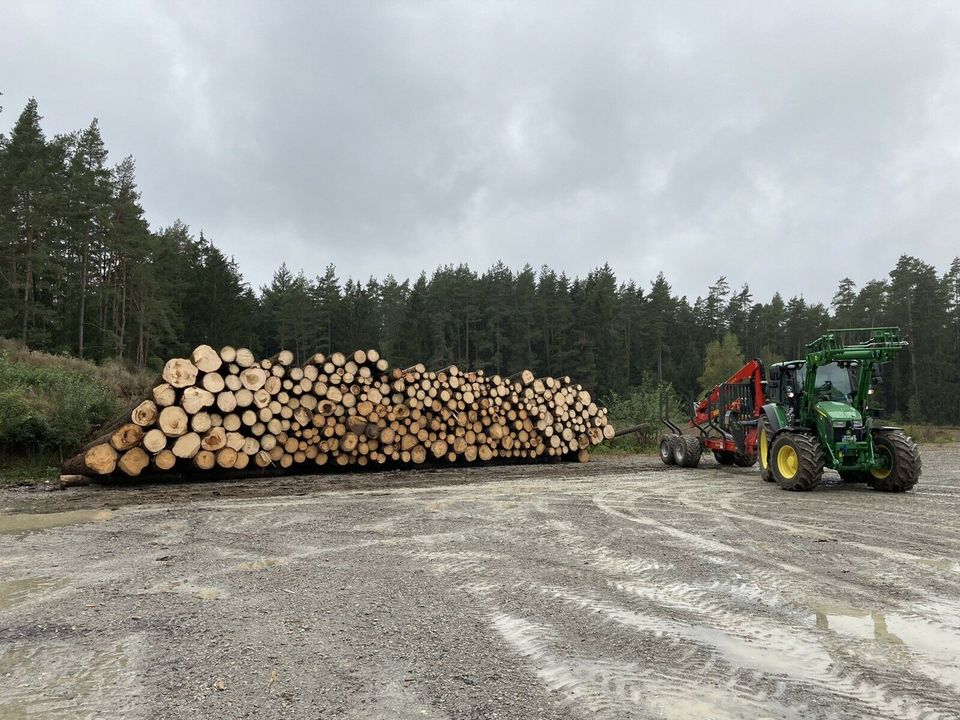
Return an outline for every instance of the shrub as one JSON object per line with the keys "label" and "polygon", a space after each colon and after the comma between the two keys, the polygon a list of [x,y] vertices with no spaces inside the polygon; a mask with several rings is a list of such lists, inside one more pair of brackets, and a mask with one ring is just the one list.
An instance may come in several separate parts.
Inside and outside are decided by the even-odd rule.
{"label": "shrub", "polygon": [[657,446],[664,429],[661,419],[661,397],[664,401],[670,418],[682,424],[683,420],[682,403],[670,384],[657,382],[644,377],[641,384],[632,388],[623,396],[612,392],[605,400],[609,419],[617,430],[637,425],[641,426],[639,432],[617,438],[605,444],[613,449],[636,452],[653,449]]}
{"label": "shrub", "polygon": [[31,352],[6,343],[0,347],[0,455],[15,455],[56,452],[62,454],[76,448],[91,438],[97,429],[114,419],[131,398],[142,392],[146,383],[137,387],[140,375],[115,368],[105,369],[88,362]]}

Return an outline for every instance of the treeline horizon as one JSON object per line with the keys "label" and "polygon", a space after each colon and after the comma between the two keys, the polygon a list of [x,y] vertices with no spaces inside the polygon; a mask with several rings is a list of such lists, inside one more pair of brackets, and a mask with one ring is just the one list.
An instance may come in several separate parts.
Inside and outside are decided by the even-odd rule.
{"label": "treeline horizon", "polygon": [[302,360],[312,353],[376,347],[394,364],[404,367],[420,362],[436,369],[453,364],[509,375],[527,367],[539,375],[570,376],[602,397],[626,393],[645,383],[669,383],[682,395],[697,388],[707,346],[725,339],[722,351],[733,359],[758,356],[767,363],[804,357],[806,344],[831,327],[899,325],[910,344],[886,370],[883,391],[887,412],[914,422],[960,423],[960,257],[942,274],[921,259],[904,254],[886,276],[860,286],[843,277],[830,304],[807,302],[801,295],[786,299],[776,292],[768,302],[756,301],[747,284],[733,289],[723,275],[694,300],[674,294],[663,272],[647,285],[619,281],[609,264],[592,270],[583,277],[570,277],[547,267],[512,269],[500,262],[480,273],[466,265],[442,266],[415,279],[340,279],[332,263],[321,276],[310,277],[280,265],[269,284],[255,291],[244,279],[238,265],[202,233],[196,237],[182,221],[152,231],[143,215],[132,156],[111,167],[96,119],[84,130],[46,139],[35,100],[30,100],[7,137],[0,134],[0,335],[19,340],[31,348],[95,360],[118,359],[151,368],[202,343],[244,345],[265,356],[287,347]]}

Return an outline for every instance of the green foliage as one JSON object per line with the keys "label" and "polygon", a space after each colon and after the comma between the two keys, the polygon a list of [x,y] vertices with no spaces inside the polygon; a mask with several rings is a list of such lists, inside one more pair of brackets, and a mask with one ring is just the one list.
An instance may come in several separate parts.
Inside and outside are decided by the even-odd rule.
{"label": "green foliage", "polygon": [[703,373],[698,379],[702,392],[706,393],[716,385],[722,383],[741,368],[744,364],[744,357],[736,337],[733,333],[728,332],[719,340],[713,340],[708,343],[704,352],[704,368]]}
{"label": "green foliage", "polygon": [[8,341],[0,341],[0,455],[7,456],[27,452],[44,454],[68,452],[87,441],[97,429],[116,417],[130,398],[141,395],[149,383],[148,376],[130,372],[112,363],[102,368],[87,362],[27,351]]}
{"label": "green foliage", "polygon": [[686,422],[682,409],[682,402],[673,388],[668,383],[659,383],[653,378],[644,377],[641,383],[622,395],[614,392],[604,399],[610,421],[617,430],[640,425],[639,432],[619,437],[604,444],[612,449],[640,451],[655,448],[664,429],[661,419],[661,402],[664,402],[669,417],[677,423]]}
{"label": "green foliage", "polygon": [[60,453],[50,452],[40,452],[27,455],[21,454],[0,454],[0,487],[4,486],[25,484],[34,485],[57,480],[61,461]]}

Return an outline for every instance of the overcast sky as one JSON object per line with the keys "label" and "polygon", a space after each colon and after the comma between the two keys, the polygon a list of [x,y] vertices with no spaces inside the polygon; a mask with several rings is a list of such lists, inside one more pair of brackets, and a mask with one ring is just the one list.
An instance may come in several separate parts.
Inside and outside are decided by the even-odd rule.
{"label": "overcast sky", "polygon": [[481,270],[501,259],[513,267],[546,265],[580,275],[608,261],[620,277],[647,284],[662,269],[676,291],[694,297],[721,274],[767,301],[775,290],[827,302],[845,274],[859,283],[886,275],[902,252],[918,255],[943,271],[960,251],[960,2],[918,2],[523,2],[60,2],[2,0],[0,4],[0,130],[7,132],[29,96],[36,96],[48,135],[84,127],[97,116],[113,162],[133,154],[148,220],[155,229],[181,218],[234,256],[254,287],[266,282],[281,261],[315,275],[332,261],[343,277],[415,276],[423,269],[464,261]]}

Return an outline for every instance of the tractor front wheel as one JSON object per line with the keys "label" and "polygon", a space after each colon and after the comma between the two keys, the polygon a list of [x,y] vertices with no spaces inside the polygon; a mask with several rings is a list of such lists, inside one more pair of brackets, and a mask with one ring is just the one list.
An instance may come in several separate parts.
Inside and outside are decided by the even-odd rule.
{"label": "tractor front wheel", "polygon": [[769,456],[769,463],[776,481],[783,489],[793,491],[805,491],[812,490],[821,482],[824,465],[824,453],[819,441],[813,436],[795,432],[784,432],[775,438]]}
{"label": "tractor front wheel", "polygon": [[918,447],[909,436],[900,431],[878,431],[873,434],[874,452],[879,466],[870,469],[865,475],[866,482],[875,490],[885,492],[904,492],[913,488],[917,483],[921,473],[922,463]]}
{"label": "tractor front wheel", "polygon": [[761,472],[761,478],[767,482],[773,482],[774,478],[771,467],[770,458],[769,424],[765,417],[760,420],[758,431],[758,455]]}
{"label": "tractor front wheel", "polygon": [[702,450],[702,446],[698,438],[691,436],[679,436],[675,439],[674,454],[674,458],[677,465],[684,467],[697,467],[701,458]]}
{"label": "tractor front wheel", "polygon": [[661,439],[659,450],[660,456],[663,463],[667,465],[671,465],[675,464],[674,453],[674,440],[672,436],[666,436]]}

